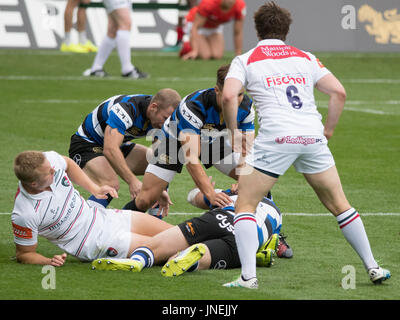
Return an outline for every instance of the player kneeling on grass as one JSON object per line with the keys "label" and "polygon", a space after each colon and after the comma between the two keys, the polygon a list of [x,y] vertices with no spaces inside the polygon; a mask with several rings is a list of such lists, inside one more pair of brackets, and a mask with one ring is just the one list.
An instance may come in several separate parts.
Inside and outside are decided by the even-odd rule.
{"label": "player kneeling on grass", "polygon": [[[232,205],[228,207],[209,210],[200,216],[185,221],[155,236],[141,247],[135,250],[129,259],[98,259],[92,262],[93,269],[110,270],[130,270],[139,272],[145,267],[150,267],[155,264],[160,265],[166,262],[162,270],[162,276],[177,276],[185,272],[203,269],[227,269],[240,267],[240,261],[237,250],[234,234],[234,206],[237,196],[232,192],[226,192],[232,201]],[[258,204],[256,217],[259,233],[259,249],[257,253],[257,262],[259,266],[271,266],[272,258],[279,242],[278,237],[281,227],[282,216],[279,210],[271,200],[265,198]],[[181,252],[176,255],[177,251]]]}
{"label": "player kneeling on grass", "polygon": [[[55,152],[26,151],[19,154],[14,160],[14,169],[16,176],[20,180],[11,217],[16,247],[16,260],[22,263],[60,266],[64,264],[68,253],[83,261],[89,261],[103,257],[115,257],[124,258],[130,256],[135,249],[143,245],[154,235],[172,227],[166,222],[149,215],[139,212],[91,207],[74,187],[72,182],[76,183],[98,198],[107,198],[107,193],[113,197],[118,197],[116,190],[112,187],[105,185],[100,186],[94,183],[72,159],[62,156]],[[62,249],[65,253],[48,258],[36,252],[38,235],[42,236]]]}

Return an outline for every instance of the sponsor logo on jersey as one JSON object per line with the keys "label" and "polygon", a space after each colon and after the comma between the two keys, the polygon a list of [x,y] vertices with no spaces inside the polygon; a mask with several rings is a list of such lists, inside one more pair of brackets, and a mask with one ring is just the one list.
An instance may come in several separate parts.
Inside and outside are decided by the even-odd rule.
{"label": "sponsor logo on jersey", "polygon": [[66,177],[68,176],[64,176],[62,179],[61,184],[66,187],[69,187],[70,186],[70,182],[68,178]]}
{"label": "sponsor logo on jersey", "polygon": [[187,107],[186,103],[183,103],[179,108],[179,110],[184,119],[188,122],[194,127],[198,129],[200,129],[203,125],[202,121]]}
{"label": "sponsor logo on jersey", "polygon": [[121,105],[119,103],[112,106],[110,111],[114,112],[117,117],[122,121],[126,128],[130,128],[131,127],[133,123],[131,118]]}
{"label": "sponsor logo on jersey", "polygon": [[282,137],[277,137],[275,140],[276,143],[281,144],[287,143],[288,144],[301,144],[306,146],[307,145],[311,144],[322,143],[323,139],[322,138],[306,137],[299,136],[295,137],[289,136],[286,136]]}
{"label": "sponsor logo on jersey", "polygon": [[28,239],[32,239],[32,230],[29,228],[20,226],[14,223],[12,223],[13,231],[14,235],[19,238]]}
{"label": "sponsor logo on jersey", "polygon": [[302,85],[306,85],[306,78],[303,76],[296,76],[286,75],[284,76],[274,76],[266,77],[266,79],[265,79],[267,87],[275,86],[288,85],[295,85],[299,84]]}
{"label": "sponsor logo on jersey", "polygon": [[307,59],[311,61],[310,57],[304,52],[294,47],[287,45],[265,45],[263,46],[259,46],[254,49],[247,62],[247,66],[252,63],[269,59],[283,59],[296,57],[297,58],[303,58]]}

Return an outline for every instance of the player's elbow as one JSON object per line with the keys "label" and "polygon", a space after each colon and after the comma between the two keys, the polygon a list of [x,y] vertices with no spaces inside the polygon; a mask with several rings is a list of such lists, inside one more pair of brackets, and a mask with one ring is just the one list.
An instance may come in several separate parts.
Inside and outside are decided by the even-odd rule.
{"label": "player's elbow", "polygon": [[111,159],[114,153],[114,147],[112,147],[114,146],[104,145],[103,150],[103,154],[107,159]]}
{"label": "player's elbow", "polygon": [[22,252],[18,251],[16,251],[16,260],[17,262],[22,264],[27,263],[26,255]]}
{"label": "player's elbow", "polygon": [[223,106],[227,106],[229,105],[236,100],[237,100],[237,94],[234,93],[227,90],[225,90],[223,91],[222,102]]}
{"label": "player's elbow", "polygon": [[342,86],[340,86],[340,87],[336,89],[334,93],[337,98],[338,100],[339,98],[339,100],[344,102],[346,100],[347,96],[345,88]]}

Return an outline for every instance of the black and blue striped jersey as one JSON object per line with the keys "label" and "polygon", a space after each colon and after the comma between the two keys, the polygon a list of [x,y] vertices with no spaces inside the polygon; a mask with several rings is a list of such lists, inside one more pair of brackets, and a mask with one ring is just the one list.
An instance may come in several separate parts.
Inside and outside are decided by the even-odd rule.
{"label": "black and blue striped jersey", "polygon": [[151,95],[136,94],[134,95],[120,95],[114,96],[102,102],[89,114],[88,114],[75,134],[90,142],[96,143],[100,145],[104,145],[104,132],[107,125],[118,130],[124,137],[124,142],[132,140],[132,139],[145,136],[152,128],[150,120],[146,116],[146,112],[152,98]]}
{"label": "black and blue striped jersey", "polygon": [[[200,135],[204,130],[211,131],[217,134],[211,136],[216,138],[226,134],[221,132],[226,128],[226,124],[223,118],[222,111],[219,110],[216,98],[216,93],[214,88],[207,89],[196,91],[186,96],[182,101],[179,106],[165,122],[162,130],[166,136],[176,139],[181,131],[190,131]],[[245,94],[243,100],[238,109],[237,118],[238,128],[244,131],[254,131],[254,122],[255,114],[252,105],[252,100]]]}

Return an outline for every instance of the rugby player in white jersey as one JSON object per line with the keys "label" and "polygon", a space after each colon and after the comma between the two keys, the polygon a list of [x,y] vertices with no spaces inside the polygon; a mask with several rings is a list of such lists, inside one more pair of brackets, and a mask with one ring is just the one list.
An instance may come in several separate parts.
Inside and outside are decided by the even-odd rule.
{"label": "rugby player in white jersey", "polygon": [[[288,11],[271,2],[261,6],[254,15],[255,26],[259,40],[255,48],[240,56],[234,58],[226,78],[223,94],[223,107],[224,117],[228,127],[234,133],[233,144],[236,151],[243,146],[236,122],[236,115],[238,106],[237,94],[244,85],[255,101],[260,127],[252,149],[246,159],[246,163],[249,174],[239,176],[239,193],[236,205],[235,228],[236,240],[242,267],[240,278],[223,286],[232,287],[258,288],[255,254],[258,246],[256,222],[254,214],[258,203],[273,186],[281,175],[292,165],[301,173],[312,187],[323,204],[336,218],[344,236],[360,257],[373,283],[379,283],[390,277],[390,272],[380,267],[373,257],[368,238],[359,214],[349,203],[343,191],[333,157],[326,143],[332,136],[344,106],[346,96],[345,89],[335,76],[319,62],[315,56],[284,43],[292,20]],[[329,96],[328,114],[324,125],[321,121],[321,116],[316,108],[313,91],[314,87]]]}
{"label": "rugby player in white jersey", "polygon": [[[117,257],[126,258],[139,246],[154,235],[173,226],[164,221],[143,213],[121,210],[90,207],[74,187],[72,181],[100,198],[106,198],[108,193],[114,197],[118,197],[116,190],[110,186],[104,185],[100,186],[94,183],[73,160],[53,152],[25,151],[16,156],[14,163],[14,172],[19,180],[19,184],[11,217],[16,248],[16,255],[17,261],[22,263],[60,266],[64,265],[68,253],[83,261],[89,261],[102,257]],[[60,248],[64,253],[48,257],[44,256],[36,251],[38,243],[38,235],[42,236]]]}

